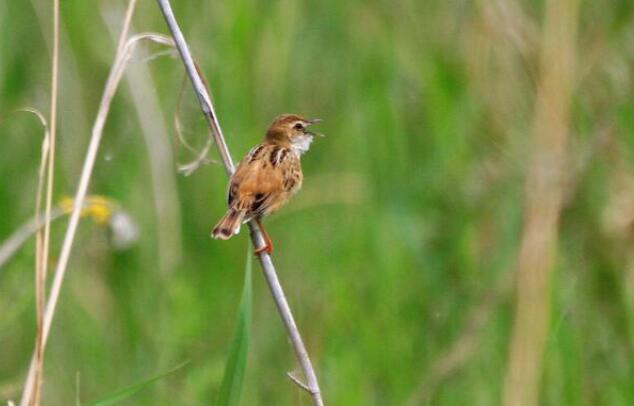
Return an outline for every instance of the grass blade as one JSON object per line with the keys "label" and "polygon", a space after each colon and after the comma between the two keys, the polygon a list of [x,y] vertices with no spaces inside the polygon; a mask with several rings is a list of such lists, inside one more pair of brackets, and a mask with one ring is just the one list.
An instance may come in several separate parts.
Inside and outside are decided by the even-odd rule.
{"label": "grass blade", "polygon": [[229,358],[227,362],[217,402],[218,406],[235,406],[239,404],[243,380],[246,368],[248,355],[248,350],[250,339],[250,331],[252,307],[252,256],[248,247],[245,271],[245,277],[240,305],[239,309],[238,320],[231,347]]}
{"label": "grass blade", "polygon": [[111,405],[126,399],[132,396],[153,383],[174,373],[182,368],[191,361],[188,360],[167,371],[127,387],[118,390],[100,399],[87,404],[84,406],[104,406]]}

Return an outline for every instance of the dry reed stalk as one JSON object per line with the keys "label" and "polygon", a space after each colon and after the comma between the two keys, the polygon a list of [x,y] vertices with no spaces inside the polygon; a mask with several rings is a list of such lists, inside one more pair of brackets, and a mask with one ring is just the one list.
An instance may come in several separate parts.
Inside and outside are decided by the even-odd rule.
{"label": "dry reed stalk", "polygon": [[[234,172],[234,165],[222,133],[209,92],[190,52],[189,47],[175,18],[169,0],[157,0],[185,67],[199,101],[203,113],[209,126],[222,159],[226,171],[229,176]],[[258,256],[265,277],[280,315],[286,328],[289,338],[306,379],[308,383],[302,383],[294,377],[290,377],[298,386],[311,394],[313,404],[317,406],[323,406],[323,401],[317,378],[310,359],[300,334],[280,283],[270,255],[263,251]],[[254,221],[248,223],[254,247],[259,248],[265,245],[261,231]]]}
{"label": "dry reed stalk", "polygon": [[[77,191],[73,201],[73,208],[64,239],[59,259],[45,310],[43,321],[42,343],[44,349],[46,344],[67,267],[87,189],[89,184],[110,106],[120,80],[123,74],[126,65],[137,42],[142,39],[150,39],[156,42],[172,45],[170,39],[158,34],[139,34],[126,41],[130,21],[136,4],[136,0],[130,0],[126,16],[120,36],[114,63],[109,74],[102,96],[92,132]],[[21,406],[28,406],[33,398],[36,368],[36,354],[32,358],[28,374],[26,378],[21,401]]]}
{"label": "dry reed stalk", "polygon": [[[45,269],[48,261],[48,241],[43,233],[49,238],[50,234],[45,232],[46,227],[43,229],[38,227],[36,230],[36,252],[35,275],[36,326],[35,352],[36,358],[36,395],[34,403],[38,405],[41,385],[41,375],[43,367],[42,338],[43,319],[45,298],[45,279],[46,273]],[[36,194],[35,211],[35,224],[42,224],[41,211],[43,190],[45,185],[45,180],[47,169],[47,163],[50,159],[50,132],[46,129],[46,134],[42,144],[42,153],[38,175],[38,185]],[[44,218],[51,219],[51,213],[47,205],[46,210],[44,214]]]}
{"label": "dry reed stalk", "polygon": [[564,194],[566,147],[569,135],[570,105],[575,65],[578,0],[548,0],[546,4],[541,56],[541,77],[537,92],[533,133],[533,152],[525,189],[525,204],[524,225],[517,265],[517,301],[508,363],[503,392],[503,404],[509,406],[514,405],[529,406],[538,404],[540,379],[545,346],[547,341],[550,309],[551,279],[555,262],[559,220]]}
{"label": "dry reed stalk", "polygon": [[[150,172],[157,229],[159,271],[161,275],[165,275],[173,270],[180,261],[182,249],[181,226],[181,215],[174,169],[174,162],[169,141],[169,133],[161,109],[157,92],[149,68],[143,63],[132,63],[126,70],[125,78],[133,101],[141,129],[150,164]],[[121,13],[118,9],[108,14],[103,8],[101,14],[114,41],[116,37],[116,23]],[[129,31],[134,32],[132,24]],[[137,54],[144,51],[140,49]],[[145,56],[144,52],[141,57]]]}
{"label": "dry reed stalk", "polygon": [[51,95],[49,120],[50,124],[46,152],[42,158],[36,204],[36,215],[39,216],[41,200],[41,192],[43,177],[42,169],[46,162],[46,167],[46,195],[43,236],[42,232],[38,230],[36,240],[36,265],[35,280],[36,302],[36,317],[37,323],[35,353],[34,393],[32,404],[36,406],[40,405],[44,355],[44,340],[43,336],[44,318],[44,308],[46,297],[46,276],[48,269],[48,263],[50,243],[50,228],[52,204],[52,195],[54,180],[55,148],[56,140],[57,114],[58,85],[59,73],[59,27],[60,19],[59,0],[53,0],[53,49],[51,67]]}
{"label": "dry reed stalk", "polygon": [[[47,237],[43,237],[43,231],[41,227],[36,227],[36,252],[35,275],[36,309],[36,338],[35,342],[36,366],[36,395],[34,403],[38,404],[41,385],[41,376],[43,367],[42,340],[43,315],[44,311],[45,291],[45,270],[47,259],[48,241],[45,243]],[[50,130],[43,115],[38,111],[31,109],[24,109],[37,115],[45,129],[45,134],[42,144],[42,149],[40,165],[38,171],[38,185],[36,195],[34,223],[38,224],[42,224],[41,215],[42,198],[47,168],[47,162],[50,161],[50,145],[51,135]],[[51,219],[51,212],[48,206],[43,216],[47,219]],[[11,256],[11,250],[7,253]],[[0,258],[0,267],[2,263]],[[1,248],[0,252],[4,252]]]}

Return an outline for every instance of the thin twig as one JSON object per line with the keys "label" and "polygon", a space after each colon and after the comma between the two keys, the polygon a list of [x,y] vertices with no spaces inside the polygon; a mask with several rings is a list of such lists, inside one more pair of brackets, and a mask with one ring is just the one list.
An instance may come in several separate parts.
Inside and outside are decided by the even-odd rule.
{"label": "thin twig", "polygon": [[[189,143],[185,137],[180,118],[181,114],[181,109],[183,101],[188,78],[188,76],[184,73],[182,80],[178,93],[173,121],[174,130],[176,136],[177,146],[183,145],[188,151],[195,155],[200,153],[191,145]],[[213,136],[209,132],[209,138],[213,143]]]}
{"label": "thin twig", "polygon": [[293,372],[287,372],[287,375],[291,381],[292,381],[302,389],[308,392],[309,393],[311,393],[311,390],[306,384],[299,380],[300,379],[296,377],[291,373]]}
{"label": "thin twig", "polygon": [[[43,214],[42,212],[38,212],[37,214],[28,220],[21,226],[8,238],[0,246],[0,271],[26,242],[32,235],[37,233],[40,230],[42,230],[44,224],[42,220]],[[53,222],[57,219],[63,216],[64,212],[62,209],[53,209],[49,216],[49,221]]]}
{"label": "thin twig", "polygon": [[[44,267],[47,262],[47,257],[44,253],[44,238],[42,229],[39,226],[36,230],[36,249],[35,272],[36,322],[36,362],[37,366],[36,377],[36,381],[39,394],[39,389],[41,381],[41,374],[43,363],[41,339],[42,335],[44,303],[45,303],[45,272]],[[50,133],[47,127],[45,133],[45,137],[42,143],[42,148],[40,164],[38,172],[38,185],[36,194],[35,211],[35,221],[38,225],[42,223],[41,216],[42,197],[45,184],[47,161],[49,158],[49,151]],[[47,220],[51,218],[51,214],[48,210],[43,214]],[[0,248],[0,258],[3,251]],[[2,262],[0,259],[0,267]]]}
{"label": "thin twig", "polygon": [[[175,41],[176,45],[201,106],[202,111],[206,118],[228,175],[234,173],[234,165],[225,141],[208,91],[192,57],[191,53],[173,13],[169,0],[157,0],[159,6]],[[307,381],[307,386],[312,397],[314,405],[321,406],[323,403],[317,378],[311,362],[280,283],[270,256],[265,252],[261,252],[258,257],[268,284],[281,317],[283,321],[297,357]],[[252,221],[248,223],[254,247],[259,248],[265,245],[260,228]]]}
{"label": "thin twig", "polygon": [[177,100],[176,109],[173,122],[176,138],[176,144],[177,150],[181,145],[190,152],[194,154],[195,158],[190,162],[183,164],[178,163],[178,171],[186,176],[190,175],[198,169],[203,164],[207,164],[211,162],[218,163],[207,156],[214,140],[213,136],[210,132],[204,147],[199,151],[189,144],[184,135],[180,119],[182,102],[187,78],[185,74],[180,88]]}
{"label": "thin twig", "polygon": [[[59,0],[53,0],[53,50],[51,68],[51,96],[49,121],[50,125],[47,153],[47,157],[42,157],[42,165],[46,161],[47,167],[45,215],[43,235],[38,231],[36,247],[35,287],[36,293],[36,314],[37,324],[35,357],[36,361],[33,403],[36,406],[40,405],[44,355],[44,340],[43,336],[44,316],[44,308],[46,297],[46,278],[48,267],[50,240],[50,219],[52,207],[52,195],[54,179],[55,148],[56,140],[59,63],[59,38],[60,10]],[[36,199],[36,213],[40,212],[42,177],[40,177],[38,191]]]}

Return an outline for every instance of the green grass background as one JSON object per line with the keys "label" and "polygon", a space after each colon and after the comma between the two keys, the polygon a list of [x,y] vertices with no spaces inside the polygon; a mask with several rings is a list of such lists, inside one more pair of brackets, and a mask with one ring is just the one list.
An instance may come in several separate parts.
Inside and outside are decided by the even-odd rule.
{"label": "green grass background", "polygon": [[[489,405],[500,403],[513,315],[514,289],[500,281],[514,269],[522,226],[523,186],[530,149],[543,5],[541,1],[256,1],[217,2],[195,0],[174,2],[175,11],[195,55],[210,82],[218,115],[235,160],[260,140],[273,116],[287,111],[325,119],[319,129],[328,136],[317,140],[304,159],[305,188],[287,208],[266,222],[276,245],[274,260],[316,368],[327,405],[404,405],[425,381],[424,405]],[[86,220],[81,224],[47,349],[43,405],[69,405],[75,400],[79,375],[81,399],[88,401],[168,369],[187,359],[192,363],[121,404],[140,405],[211,405],[219,390],[235,326],[244,273],[246,232],[227,242],[210,240],[209,231],[225,209],[226,175],[220,165],[207,165],[188,177],[176,175],[182,228],[182,256],[178,264],[161,273],[149,162],[128,88],[122,85],[113,104],[89,192],[114,198],[139,222],[139,243],[127,251],[112,250],[105,229]],[[634,176],[631,170],[634,141],[634,3],[630,0],[581,1],[566,194],[552,292],[551,328],[543,364],[541,404],[634,405],[634,260],[631,222],[634,217]],[[33,117],[6,114],[27,104],[48,112],[52,22],[50,1],[0,1],[0,241],[33,215],[42,131]],[[101,13],[122,13],[123,1],[62,0],[62,18],[59,134],[55,200],[75,191],[94,116],[115,50]],[[288,381],[285,372],[296,368],[294,356],[258,267],[254,268],[251,342],[242,405],[309,405],[308,396]],[[0,400],[18,399],[34,343],[34,242],[30,242],[0,274]],[[148,61],[135,58],[132,63],[149,64],[166,122],[171,125],[183,76],[181,61],[166,56]],[[435,367],[464,332],[474,341],[473,353],[438,379]],[[134,20],[135,31],[167,31],[155,1],[140,1]],[[207,132],[189,89],[182,108],[188,138],[201,146]],[[53,261],[60,250],[66,220],[53,226]],[[469,332],[472,312],[485,301],[485,323]],[[175,154],[181,162],[191,157],[181,151]]]}

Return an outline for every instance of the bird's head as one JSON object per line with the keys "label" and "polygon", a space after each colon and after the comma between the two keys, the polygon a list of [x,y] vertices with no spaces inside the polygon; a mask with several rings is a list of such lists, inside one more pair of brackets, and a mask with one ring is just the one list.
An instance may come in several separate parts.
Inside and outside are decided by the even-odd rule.
{"label": "bird's head", "polygon": [[267,141],[280,144],[291,147],[300,153],[307,152],[313,139],[316,134],[308,131],[308,127],[321,121],[321,119],[307,119],[295,114],[285,114],[277,117],[270,126],[266,134]]}

